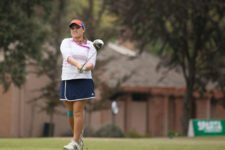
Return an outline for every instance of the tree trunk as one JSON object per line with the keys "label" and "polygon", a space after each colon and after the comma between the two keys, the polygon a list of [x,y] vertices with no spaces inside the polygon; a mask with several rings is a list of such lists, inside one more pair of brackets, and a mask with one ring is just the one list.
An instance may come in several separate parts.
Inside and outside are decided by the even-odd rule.
{"label": "tree trunk", "polygon": [[54,107],[50,114],[49,127],[49,136],[52,137],[54,136],[54,120],[53,122],[54,116]]}
{"label": "tree trunk", "polygon": [[186,81],[187,86],[186,91],[184,98],[183,108],[184,112],[183,113],[183,131],[184,135],[187,135],[188,128],[188,124],[190,119],[195,118],[195,108],[196,110],[194,96],[193,97],[194,90],[194,81],[190,80],[186,80],[187,82]]}

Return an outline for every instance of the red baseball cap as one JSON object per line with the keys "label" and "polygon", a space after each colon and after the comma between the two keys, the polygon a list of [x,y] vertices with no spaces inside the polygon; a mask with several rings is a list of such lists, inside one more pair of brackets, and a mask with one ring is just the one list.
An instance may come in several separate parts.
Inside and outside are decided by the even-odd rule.
{"label": "red baseball cap", "polygon": [[74,24],[78,25],[84,29],[85,29],[85,25],[84,24],[81,20],[77,19],[75,19],[71,21],[69,27],[70,27]]}

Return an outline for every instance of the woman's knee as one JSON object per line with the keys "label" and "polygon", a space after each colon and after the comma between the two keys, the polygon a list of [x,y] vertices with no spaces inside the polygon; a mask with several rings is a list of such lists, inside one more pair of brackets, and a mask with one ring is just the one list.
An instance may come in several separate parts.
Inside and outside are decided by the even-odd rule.
{"label": "woman's knee", "polygon": [[84,117],[84,111],[82,110],[74,110],[73,114],[75,118],[79,118],[77,117],[81,118],[79,117]]}

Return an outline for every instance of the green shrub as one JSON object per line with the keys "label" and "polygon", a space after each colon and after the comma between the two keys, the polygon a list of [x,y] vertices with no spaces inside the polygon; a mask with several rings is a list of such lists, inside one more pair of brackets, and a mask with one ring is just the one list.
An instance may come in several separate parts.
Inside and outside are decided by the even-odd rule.
{"label": "green shrub", "polygon": [[126,134],[126,137],[133,138],[138,138],[149,137],[146,135],[141,134],[134,130],[130,131],[129,130]]}
{"label": "green shrub", "polygon": [[106,125],[101,128],[95,132],[94,136],[97,137],[124,137],[124,134],[122,130],[118,127],[114,125],[110,124]]}
{"label": "green shrub", "polygon": [[181,134],[179,132],[170,130],[168,133],[168,137],[171,138],[181,136]]}

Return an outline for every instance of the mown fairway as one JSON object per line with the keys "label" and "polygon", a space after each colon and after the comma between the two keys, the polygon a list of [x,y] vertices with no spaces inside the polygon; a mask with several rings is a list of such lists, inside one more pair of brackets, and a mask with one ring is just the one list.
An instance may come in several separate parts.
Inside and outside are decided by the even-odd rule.
{"label": "mown fairway", "polygon": [[[85,146],[84,150],[225,150],[225,137],[218,138],[176,138],[172,139],[162,138],[137,139],[113,139],[85,138]],[[43,138],[9,139],[5,139],[1,138],[0,141],[0,150],[62,150],[63,145],[68,144],[66,143],[71,139],[67,138]]]}

